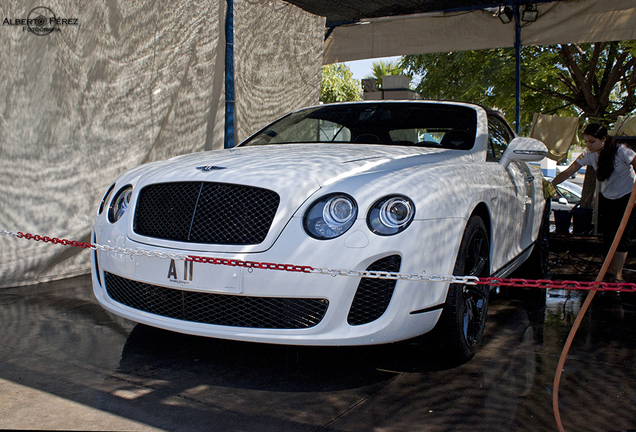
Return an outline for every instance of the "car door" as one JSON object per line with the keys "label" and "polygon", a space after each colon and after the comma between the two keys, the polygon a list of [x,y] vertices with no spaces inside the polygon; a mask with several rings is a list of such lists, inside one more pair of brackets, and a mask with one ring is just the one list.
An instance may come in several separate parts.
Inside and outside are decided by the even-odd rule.
{"label": "car door", "polygon": [[[502,258],[506,263],[518,255],[531,243],[534,214],[533,198],[535,194],[535,178],[529,166],[525,162],[513,161],[506,168],[502,168],[503,183],[508,185],[512,193],[507,194],[511,200],[502,204],[499,210],[500,214],[495,216],[499,229],[493,235],[493,242],[496,246],[504,249],[497,251],[502,254]],[[498,162],[508,145],[515,135],[505,121],[496,115],[488,115],[489,140],[488,161]]]}

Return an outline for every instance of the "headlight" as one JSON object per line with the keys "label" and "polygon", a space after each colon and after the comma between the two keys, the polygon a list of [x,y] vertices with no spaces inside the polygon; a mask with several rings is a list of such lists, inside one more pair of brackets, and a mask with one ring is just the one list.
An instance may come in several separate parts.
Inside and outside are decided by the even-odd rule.
{"label": "headlight", "polygon": [[367,219],[367,224],[370,230],[375,233],[381,235],[394,235],[406,229],[413,220],[415,213],[415,206],[411,200],[403,196],[389,196],[376,201],[370,209]]}
{"label": "headlight", "polygon": [[357,215],[357,205],[353,198],[344,194],[332,194],[321,198],[312,205],[305,215],[304,222],[305,229],[310,236],[319,239],[328,239],[335,238],[343,234],[352,226],[356,219]]}
{"label": "headlight", "polygon": [[112,201],[109,209],[108,218],[111,223],[116,223],[124,214],[129,205],[132,193],[132,186],[125,186],[117,192]]}

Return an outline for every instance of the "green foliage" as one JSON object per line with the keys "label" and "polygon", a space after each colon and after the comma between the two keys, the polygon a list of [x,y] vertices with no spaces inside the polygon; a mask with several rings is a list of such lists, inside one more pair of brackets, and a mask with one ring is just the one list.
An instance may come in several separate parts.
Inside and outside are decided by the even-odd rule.
{"label": "green foliage", "polygon": [[636,41],[632,40],[630,41],[625,41],[624,40],[623,45],[625,49],[630,51],[632,55],[632,56],[636,56]]}
{"label": "green foliage", "polygon": [[[588,120],[612,122],[619,115],[626,115],[636,108],[634,93],[636,85],[635,57],[636,45],[635,41],[590,44],[531,47],[521,47],[521,131],[528,132],[534,113],[540,113],[567,116],[579,116]],[[515,119],[515,51],[511,49],[500,49],[403,56],[400,65],[409,73],[418,75],[422,78],[416,89],[423,99],[458,100],[482,104],[500,110],[510,120]]]}
{"label": "green foliage", "polygon": [[322,68],[322,75],[320,89],[320,102],[327,103],[362,100],[362,91],[360,81],[353,79],[353,75],[349,67],[341,63],[325,65]]}

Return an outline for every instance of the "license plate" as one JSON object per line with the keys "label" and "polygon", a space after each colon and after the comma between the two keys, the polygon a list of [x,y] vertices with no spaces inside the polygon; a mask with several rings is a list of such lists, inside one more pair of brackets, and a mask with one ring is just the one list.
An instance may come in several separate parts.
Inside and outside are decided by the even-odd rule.
{"label": "license plate", "polygon": [[135,274],[137,279],[147,282],[171,285],[176,287],[189,288],[214,292],[243,293],[243,268],[188,261],[141,256],[136,256]]}

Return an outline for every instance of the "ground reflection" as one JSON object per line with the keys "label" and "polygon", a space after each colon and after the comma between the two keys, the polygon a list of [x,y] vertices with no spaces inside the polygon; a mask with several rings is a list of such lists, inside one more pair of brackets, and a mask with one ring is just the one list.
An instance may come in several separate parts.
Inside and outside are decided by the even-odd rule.
{"label": "ground reflection", "polygon": [[386,381],[395,377],[396,373],[377,369],[377,365],[387,354],[387,347],[309,347],[260,344],[221,340],[180,334],[139,324],[133,329],[124,346],[119,367],[119,372],[150,378],[180,374],[180,380],[191,379],[209,385],[248,389],[299,392],[314,391],[321,392],[342,390],[361,387]]}
{"label": "ground reflection", "polygon": [[[98,306],[92,295],[89,276],[47,284],[0,290],[0,318],[4,330],[0,338],[0,384],[5,380],[137,422],[165,430],[357,431],[362,430],[427,431],[522,431],[555,430],[551,399],[555,368],[563,346],[586,292],[555,290],[500,290],[492,296],[482,348],[470,362],[458,366],[445,361],[430,338],[372,347],[301,347],[235,342],[184,335],[134,324],[110,314]],[[560,411],[566,430],[593,431],[636,430],[636,371],[635,364],[636,316],[635,295],[610,293],[596,296],[575,339],[564,368],[559,395]],[[573,278],[564,272],[557,274],[563,279]]]}

